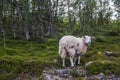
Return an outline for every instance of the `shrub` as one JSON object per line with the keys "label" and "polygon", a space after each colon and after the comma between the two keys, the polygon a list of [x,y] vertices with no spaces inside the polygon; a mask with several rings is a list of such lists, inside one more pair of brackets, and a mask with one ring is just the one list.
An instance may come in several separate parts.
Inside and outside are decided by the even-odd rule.
{"label": "shrub", "polygon": [[1,63],[0,68],[0,73],[1,71],[0,79],[6,80],[4,79],[6,79],[10,76],[14,78],[16,75],[17,77],[17,72],[18,74],[21,70],[20,71],[21,67],[20,65],[22,64],[22,61],[23,63],[22,59],[19,58],[21,57],[15,57],[17,58],[12,57],[8,56],[10,57],[7,56],[3,56],[5,57],[1,57],[0,60],[0,65]]}
{"label": "shrub", "polygon": [[96,37],[95,41],[98,42],[105,42],[106,40],[104,36],[99,36],[97,37]]}
{"label": "shrub", "polygon": [[44,68],[46,67],[50,67],[54,66],[55,67],[59,65],[56,65],[56,64],[49,61],[42,60],[44,61],[37,59],[39,58],[26,58],[19,56],[3,56],[5,57],[0,57],[0,73],[1,71],[0,76],[0,80],[10,80],[10,79],[12,76],[12,79],[11,80],[15,80],[14,79],[17,75],[21,73],[25,73],[31,76],[39,76],[41,75]]}
{"label": "shrub", "polygon": [[94,63],[90,63],[92,64],[86,67],[86,68],[88,71],[89,76],[90,75],[95,74],[93,75],[101,73],[103,71],[103,67],[104,67],[102,63],[100,62],[92,62]]}
{"label": "shrub", "polygon": [[6,48],[6,53],[9,55],[16,55],[18,53],[15,49],[11,48]]}
{"label": "shrub", "polygon": [[110,36],[116,36],[120,34],[118,32],[114,30],[115,31],[112,30],[107,32],[106,31],[105,35]]}
{"label": "shrub", "polygon": [[74,70],[70,71],[70,74],[74,77],[79,77],[79,73],[78,75],[77,70]]}
{"label": "shrub", "polygon": [[112,63],[108,63],[104,64],[104,73],[107,74],[115,74],[120,76],[120,64]]}

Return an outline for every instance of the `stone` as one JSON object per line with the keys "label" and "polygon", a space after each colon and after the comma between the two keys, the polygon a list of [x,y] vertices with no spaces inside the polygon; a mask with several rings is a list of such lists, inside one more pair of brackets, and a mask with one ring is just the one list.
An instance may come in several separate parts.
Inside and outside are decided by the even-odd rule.
{"label": "stone", "polygon": [[107,56],[110,56],[115,53],[109,51],[105,51],[105,52],[102,53]]}
{"label": "stone", "polygon": [[86,67],[92,64],[94,62],[90,61],[85,63],[85,67]]}
{"label": "stone", "polygon": [[59,69],[55,71],[59,74],[68,74],[70,72],[69,69]]}
{"label": "stone", "polygon": [[99,80],[104,80],[104,75],[105,74],[101,73],[97,75],[96,74],[96,78]]}

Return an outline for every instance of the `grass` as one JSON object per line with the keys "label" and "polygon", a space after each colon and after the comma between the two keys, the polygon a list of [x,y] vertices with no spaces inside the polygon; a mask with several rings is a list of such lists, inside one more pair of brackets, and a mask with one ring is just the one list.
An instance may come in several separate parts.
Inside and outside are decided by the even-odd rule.
{"label": "grass", "polygon": [[[85,55],[84,59],[87,58],[86,62],[91,61],[98,61],[93,63],[87,67],[88,73],[90,75],[94,74],[98,74],[98,73],[102,72],[106,74],[115,74],[120,76],[120,64],[119,60],[120,56],[120,48],[119,50],[120,46],[120,36],[100,36],[96,37],[95,42],[93,42],[93,43],[89,49],[88,53]],[[107,56],[103,55],[104,50],[105,51],[109,51],[114,53],[113,55],[109,56]],[[118,54],[115,54],[116,53]]]}
{"label": "grass", "polygon": [[[40,42],[36,42],[23,40],[17,39],[18,40],[11,39],[7,39],[7,48],[3,48],[3,43],[1,40],[0,45],[0,72],[1,72],[0,76],[0,80],[10,79],[11,78],[13,79],[21,73],[26,73],[32,76],[38,76],[42,74],[42,70],[46,67],[54,67],[61,68],[62,64],[60,57],[58,54],[58,39],[52,38],[45,38],[45,40]],[[119,63],[120,57],[119,55],[120,53],[120,36],[110,36],[106,35],[108,36],[96,36],[95,40],[94,40],[89,48],[87,54],[81,57],[81,65],[83,66],[86,62],[91,61],[98,61],[87,67],[88,72],[90,75],[95,74],[97,74],[102,71],[103,72],[106,74],[110,74],[113,73],[117,75],[119,75],[120,73],[120,61]],[[105,51],[109,51],[117,53],[119,53],[118,55],[119,56],[106,56],[102,54]],[[68,63],[66,63],[68,67],[69,65],[70,64],[68,60],[70,59],[67,59]],[[57,63],[56,63],[52,60],[57,59]],[[104,61],[106,61],[105,63],[101,63]]]}

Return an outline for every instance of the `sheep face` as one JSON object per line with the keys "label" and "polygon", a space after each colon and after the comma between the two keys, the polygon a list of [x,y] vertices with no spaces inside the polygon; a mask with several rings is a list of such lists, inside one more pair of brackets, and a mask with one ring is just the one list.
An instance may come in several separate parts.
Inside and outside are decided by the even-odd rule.
{"label": "sheep face", "polygon": [[92,37],[90,36],[83,36],[85,44],[88,45],[92,44],[91,43]]}

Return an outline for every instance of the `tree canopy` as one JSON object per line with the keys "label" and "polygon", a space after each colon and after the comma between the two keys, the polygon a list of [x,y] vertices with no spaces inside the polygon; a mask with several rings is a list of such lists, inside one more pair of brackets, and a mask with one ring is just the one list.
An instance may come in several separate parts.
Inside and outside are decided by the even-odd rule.
{"label": "tree canopy", "polygon": [[115,22],[117,22],[119,25],[119,19],[120,13],[119,9],[120,5],[119,6],[120,1],[118,0],[113,1],[115,9],[116,10],[118,14],[117,13],[118,16],[116,20],[112,20],[111,17],[114,12],[113,11],[110,5],[110,1],[106,0],[1,0],[0,7],[0,28],[5,40],[5,35],[9,35],[8,34],[14,37],[15,38],[24,38],[28,40],[32,39],[36,39],[41,40],[45,38],[43,37],[49,36],[47,37],[52,36],[68,34],[75,34],[75,35],[80,33],[81,35],[84,34],[93,34],[98,31],[107,30],[113,29],[112,28]]}

